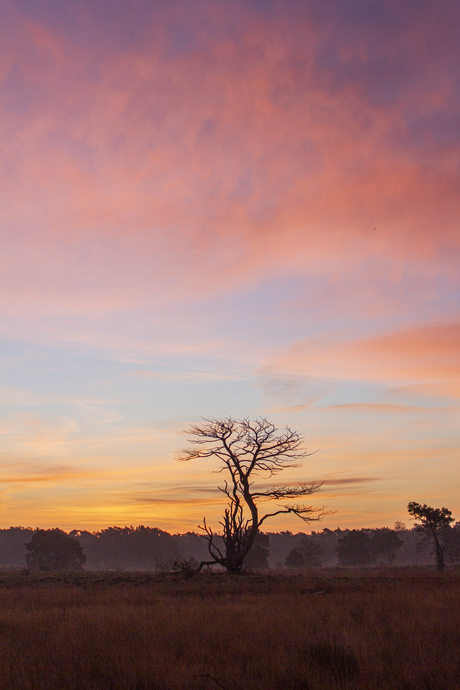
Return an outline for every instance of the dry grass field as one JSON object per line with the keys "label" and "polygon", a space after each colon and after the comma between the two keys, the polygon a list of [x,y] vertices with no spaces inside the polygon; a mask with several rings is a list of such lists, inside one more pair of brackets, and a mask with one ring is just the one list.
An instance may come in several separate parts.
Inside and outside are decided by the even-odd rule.
{"label": "dry grass field", "polygon": [[437,573],[429,569],[394,569],[376,570],[320,570],[293,574],[252,574],[230,577],[220,574],[203,574],[187,580],[181,576],[146,573],[92,573],[43,575],[0,573],[0,688],[11,690],[252,690],[456,690],[460,689],[460,570]]}

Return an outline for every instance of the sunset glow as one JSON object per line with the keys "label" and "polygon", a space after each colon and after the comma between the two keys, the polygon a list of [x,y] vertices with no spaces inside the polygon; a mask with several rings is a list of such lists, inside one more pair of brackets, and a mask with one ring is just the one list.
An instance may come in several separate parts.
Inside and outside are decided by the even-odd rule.
{"label": "sunset glow", "polygon": [[[315,499],[335,513],[323,519],[323,527],[391,527],[396,520],[407,520],[408,501],[447,506],[460,519],[459,413],[460,409],[460,270],[459,3],[382,0],[234,0],[73,0],[5,0],[0,3],[1,192],[0,221],[1,252],[0,525],[98,529],[108,525],[145,524],[176,532],[195,530],[205,514],[216,525],[224,504],[213,462],[177,463],[177,454],[188,442],[183,430],[203,417],[266,417],[301,432],[312,455],[302,468],[286,471],[284,481],[322,480],[325,486]],[[279,518],[269,529],[305,530],[301,521]]]}

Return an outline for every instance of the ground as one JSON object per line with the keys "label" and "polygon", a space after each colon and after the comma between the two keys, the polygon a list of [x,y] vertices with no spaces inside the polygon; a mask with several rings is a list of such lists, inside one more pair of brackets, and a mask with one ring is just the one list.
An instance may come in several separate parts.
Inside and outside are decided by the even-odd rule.
{"label": "ground", "polygon": [[460,686],[460,569],[437,573],[431,569],[411,568],[379,569],[321,569],[292,574],[270,573],[233,576],[206,573],[187,579],[179,575],[147,573],[84,573],[28,574],[24,572],[0,572],[0,688],[20,690],[202,690],[388,690],[457,690]]}

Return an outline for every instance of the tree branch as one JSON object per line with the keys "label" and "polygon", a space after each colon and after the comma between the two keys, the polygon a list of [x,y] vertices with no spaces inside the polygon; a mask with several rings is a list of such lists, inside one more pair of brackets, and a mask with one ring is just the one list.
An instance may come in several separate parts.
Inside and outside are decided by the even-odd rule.
{"label": "tree branch", "polygon": [[[283,509],[264,515],[259,521],[258,526],[259,528],[266,519],[282,514],[294,514],[305,522],[318,521],[326,515],[333,514],[334,511],[326,511],[323,506],[322,508],[307,506],[283,506]],[[318,513],[316,517],[306,517],[314,513]]]}

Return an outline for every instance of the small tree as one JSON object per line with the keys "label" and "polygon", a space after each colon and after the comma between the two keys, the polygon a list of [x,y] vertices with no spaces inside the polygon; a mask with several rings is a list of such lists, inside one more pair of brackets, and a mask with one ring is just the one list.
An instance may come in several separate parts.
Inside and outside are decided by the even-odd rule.
{"label": "small tree", "polygon": [[451,562],[457,565],[460,563],[460,522],[456,522],[455,525],[448,527],[443,530],[443,535],[445,538],[445,557]]}
{"label": "small tree", "polygon": [[284,564],[289,568],[299,568],[305,566],[305,557],[302,549],[298,547],[294,547],[288,554],[285,558]]}
{"label": "small tree", "polygon": [[374,560],[371,551],[371,540],[368,533],[363,530],[352,530],[338,540],[337,552],[339,565],[344,566],[367,566],[372,564]]}
{"label": "small tree", "polygon": [[270,540],[269,535],[261,532],[258,532],[253,544],[245,559],[245,568],[250,568],[258,570],[264,570],[269,568],[268,558],[270,553]]}
{"label": "small tree", "polygon": [[317,537],[310,535],[305,535],[302,540],[300,549],[301,548],[304,555],[305,566],[310,567],[321,567],[323,562],[322,559],[324,552],[319,543]]}
{"label": "small tree", "polygon": [[416,520],[421,521],[416,527],[423,531],[432,538],[434,547],[433,554],[436,565],[437,571],[443,571],[444,567],[444,555],[446,544],[446,540],[445,535],[449,530],[451,523],[454,522],[451,511],[445,508],[433,508],[425,504],[420,504],[416,502],[410,502],[408,505],[408,512]]}
{"label": "small tree", "polygon": [[58,529],[52,529],[48,530],[38,530],[34,533],[30,542],[24,544],[26,548],[29,552],[26,557],[27,567],[32,570],[50,571],[57,570],[83,570],[82,566],[86,561],[86,557],[83,552],[80,542],[75,538]]}
{"label": "small tree", "polygon": [[220,523],[222,527],[222,548],[216,540],[215,534],[204,518],[203,525],[199,527],[208,543],[208,550],[212,560],[200,562],[199,570],[205,565],[220,564],[230,573],[239,573],[262,525],[267,519],[282,514],[294,514],[306,522],[320,519],[325,513],[323,509],[300,504],[290,505],[283,504],[279,509],[261,516],[258,505],[260,501],[267,500],[282,501],[306,496],[318,492],[322,483],[307,482],[292,486],[277,485],[266,489],[255,489],[254,478],[270,478],[287,468],[301,466],[300,460],[310,455],[302,449],[303,438],[287,426],[282,433],[266,418],[236,420],[228,418],[223,420],[205,419],[203,425],[192,425],[190,429],[192,449],[184,450],[179,459],[185,461],[202,458],[215,457],[220,463],[219,472],[225,472],[227,477],[220,489],[228,498],[228,506]]}
{"label": "small tree", "polygon": [[378,528],[375,529],[371,538],[370,546],[371,552],[375,557],[384,556],[387,558],[390,565],[395,561],[397,550],[401,548],[404,543],[398,536],[396,531],[388,528]]}
{"label": "small tree", "polygon": [[307,567],[322,567],[322,557],[324,553],[317,540],[311,535],[304,535],[298,547],[294,547],[285,558],[285,565],[290,568]]}

